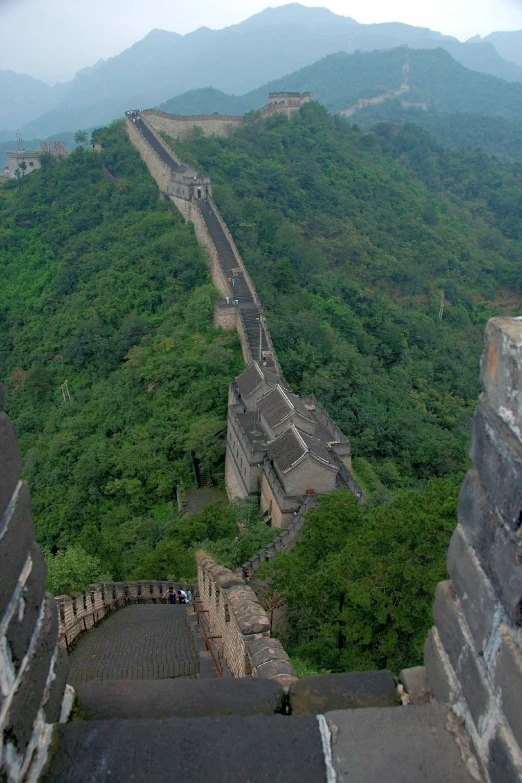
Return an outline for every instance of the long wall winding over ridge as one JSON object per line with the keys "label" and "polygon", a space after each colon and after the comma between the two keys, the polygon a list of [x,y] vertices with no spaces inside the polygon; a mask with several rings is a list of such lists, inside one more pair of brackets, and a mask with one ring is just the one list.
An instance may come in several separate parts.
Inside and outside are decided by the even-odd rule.
{"label": "long wall winding over ridge", "polygon": [[[179,118],[161,114],[159,126],[157,112],[149,111],[135,117],[131,111],[126,118],[128,133],[163,191],[173,200],[187,220],[193,221],[197,240],[206,248],[213,282],[225,298],[215,303],[215,324],[227,329],[237,328],[247,369],[230,387],[225,481],[230,498],[260,498],[261,509],[268,523],[288,531],[273,547],[261,552],[247,567],[253,570],[274,551],[288,548],[299,537],[303,505],[309,506],[310,497],[342,486],[364,500],[363,492],[352,473],[350,445],[346,437],[330,418],[315,398],[294,396],[284,380],[257,293],[232,237],[212,197],[210,180],[192,168],[190,172],[193,182],[183,196],[179,196],[179,175],[187,169],[156,132],[165,128],[174,136],[182,134],[176,124]],[[311,96],[271,94],[267,113],[294,111]],[[206,129],[206,119],[192,117],[191,122],[201,121]]]}

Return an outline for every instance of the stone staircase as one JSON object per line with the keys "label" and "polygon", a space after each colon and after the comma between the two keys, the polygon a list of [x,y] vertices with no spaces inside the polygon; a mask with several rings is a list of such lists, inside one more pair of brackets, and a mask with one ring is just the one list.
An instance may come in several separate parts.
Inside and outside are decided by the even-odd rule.
{"label": "stone staircase", "polygon": [[293,685],[287,695],[280,683],[256,678],[235,679],[92,682],[79,686],[80,705],[76,720],[56,727],[54,754],[43,779],[47,783],[75,783],[79,781],[151,783],[167,781],[233,783],[286,783],[290,781],[341,783],[473,783],[474,758],[456,740],[461,738],[460,726],[445,704],[429,703],[406,707],[398,706],[395,685],[389,672],[367,672],[305,678]]}

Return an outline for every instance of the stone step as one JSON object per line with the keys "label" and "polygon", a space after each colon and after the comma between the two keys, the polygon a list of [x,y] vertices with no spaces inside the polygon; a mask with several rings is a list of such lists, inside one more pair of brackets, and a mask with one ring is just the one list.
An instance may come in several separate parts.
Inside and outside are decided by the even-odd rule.
{"label": "stone step", "polygon": [[80,703],[79,715],[83,720],[162,719],[170,717],[181,717],[190,718],[206,716],[232,715],[273,714],[284,710],[284,690],[278,683],[258,678],[224,679],[217,678],[214,670],[214,679],[178,679],[157,681],[151,680],[136,680],[132,681],[116,680],[94,681],[82,685],[77,688]]}
{"label": "stone step", "polygon": [[433,703],[419,706],[334,711],[323,716],[303,715],[292,717],[265,714],[186,718],[79,721],[55,726],[54,754],[43,778],[44,783],[76,783],[83,780],[101,783],[170,783],[177,780],[186,783],[289,783],[323,783],[327,779],[339,783],[472,783],[477,780],[468,770],[475,762],[463,745],[455,740],[460,731],[456,719],[445,704]]}

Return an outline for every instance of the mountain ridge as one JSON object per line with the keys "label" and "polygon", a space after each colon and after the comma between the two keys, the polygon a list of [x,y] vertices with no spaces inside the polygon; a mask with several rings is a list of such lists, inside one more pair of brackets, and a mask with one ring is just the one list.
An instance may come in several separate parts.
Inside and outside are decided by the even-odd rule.
{"label": "mountain ridge", "polygon": [[103,124],[119,116],[129,107],[156,105],[190,90],[208,87],[235,94],[245,93],[286,73],[291,73],[332,53],[343,51],[386,49],[406,44],[416,48],[446,47],[455,58],[468,67],[512,81],[522,81],[522,67],[502,59],[491,42],[463,43],[437,32],[400,23],[361,24],[349,17],[343,17],[321,8],[309,8],[296,3],[266,10],[237,24],[218,31],[203,27],[186,35],[160,30],[153,30],[126,50],[95,68],[79,74],[68,85],[63,99],[24,124],[25,134],[40,137],[63,131],[74,131],[81,127]]}

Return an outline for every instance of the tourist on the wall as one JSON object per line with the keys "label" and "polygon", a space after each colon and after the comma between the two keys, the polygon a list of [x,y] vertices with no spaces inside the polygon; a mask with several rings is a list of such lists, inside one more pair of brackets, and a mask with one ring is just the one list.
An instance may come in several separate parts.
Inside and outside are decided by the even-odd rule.
{"label": "tourist on the wall", "polygon": [[161,596],[162,600],[166,598],[168,603],[171,604],[176,604],[177,602],[177,598],[176,593],[173,587],[169,587],[168,591],[167,591]]}

